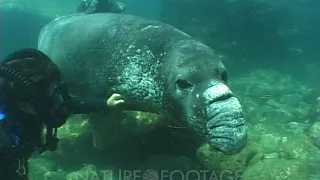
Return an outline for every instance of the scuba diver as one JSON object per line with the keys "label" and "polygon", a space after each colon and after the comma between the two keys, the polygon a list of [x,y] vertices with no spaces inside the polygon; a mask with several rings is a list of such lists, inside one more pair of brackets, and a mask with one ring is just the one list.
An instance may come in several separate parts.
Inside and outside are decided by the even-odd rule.
{"label": "scuba diver", "polygon": [[[119,108],[124,101],[120,95],[115,93],[111,95],[107,101],[99,99],[94,99],[84,100],[69,95],[66,86],[61,79],[59,68],[43,53],[35,49],[22,49],[11,54],[7,58],[0,62],[0,173],[1,179],[16,180],[28,180],[28,165],[27,161],[33,152],[38,151],[42,153],[47,150],[52,151],[56,149],[59,140],[57,137],[57,129],[64,124],[69,116],[73,114],[84,114],[108,110],[114,107]],[[45,127],[45,137],[42,136]]]}

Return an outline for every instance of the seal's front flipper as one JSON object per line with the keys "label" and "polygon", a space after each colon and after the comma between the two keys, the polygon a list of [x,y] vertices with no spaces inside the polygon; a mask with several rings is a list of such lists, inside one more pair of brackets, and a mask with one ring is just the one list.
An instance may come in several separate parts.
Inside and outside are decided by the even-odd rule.
{"label": "seal's front flipper", "polygon": [[123,12],[126,8],[126,5],[123,3],[117,1],[101,0],[83,0],[78,7],[77,10],[78,13],[92,14],[95,13],[119,13]]}

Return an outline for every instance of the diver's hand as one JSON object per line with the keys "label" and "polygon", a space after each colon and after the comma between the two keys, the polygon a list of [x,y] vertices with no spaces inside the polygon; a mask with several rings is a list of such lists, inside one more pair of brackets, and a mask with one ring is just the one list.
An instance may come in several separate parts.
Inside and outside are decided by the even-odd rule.
{"label": "diver's hand", "polygon": [[106,103],[108,107],[115,107],[119,106],[119,105],[124,103],[123,97],[119,94],[115,93],[113,93],[109,98]]}

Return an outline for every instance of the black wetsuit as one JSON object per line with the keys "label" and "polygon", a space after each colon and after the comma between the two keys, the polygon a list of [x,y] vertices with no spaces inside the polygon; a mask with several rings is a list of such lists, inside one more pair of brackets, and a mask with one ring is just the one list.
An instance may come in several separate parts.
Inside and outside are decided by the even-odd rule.
{"label": "black wetsuit", "polygon": [[[20,124],[19,127],[20,127],[19,131],[21,135],[21,146],[18,148],[7,148],[1,147],[1,136],[0,139],[0,179],[7,180],[28,180],[28,160],[32,153],[36,151],[42,144],[41,136],[42,129],[42,125],[43,119],[39,119],[39,117],[28,114],[21,112],[14,101],[15,101],[12,97],[9,101],[1,103],[6,103],[7,109],[8,114],[12,114],[10,119],[14,120],[18,120]],[[83,101],[74,97],[69,100],[68,107],[68,114],[83,114],[87,113],[96,112],[106,108],[105,101],[98,99],[91,99]],[[2,102],[9,98],[2,98]],[[0,137],[1,135],[1,125],[0,127]]]}

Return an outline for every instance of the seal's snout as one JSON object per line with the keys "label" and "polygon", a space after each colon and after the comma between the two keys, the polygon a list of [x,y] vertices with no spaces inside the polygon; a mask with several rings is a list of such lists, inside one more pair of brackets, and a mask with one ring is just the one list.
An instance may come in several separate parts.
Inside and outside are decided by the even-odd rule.
{"label": "seal's snout", "polygon": [[209,105],[218,101],[223,101],[228,99],[234,96],[232,95],[234,94],[229,93],[231,94],[223,94],[220,96],[214,99],[212,99],[208,100],[208,103]]}
{"label": "seal's snout", "polygon": [[206,104],[211,104],[217,101],[225,100],[233,96],[233,94],[232,92],[225,84],[219,83],[207,89],[203,94],[204,98],[206,102]]}
{"label": "seal's snout", "polygon": [[234,97],[230,89],[224,84],[216,84],[205,91],[203,95],[207,106],[206,111],[206,115],[208,119],[206,124],[207,138],[209,141],[211,146],[227,154],[233,154],[238,152],[244,148],[246,141],[246,132],[245,121],[243,115],[242,108],[238,99]]}

